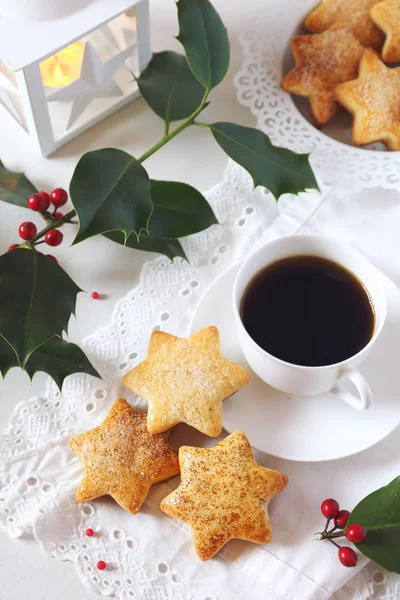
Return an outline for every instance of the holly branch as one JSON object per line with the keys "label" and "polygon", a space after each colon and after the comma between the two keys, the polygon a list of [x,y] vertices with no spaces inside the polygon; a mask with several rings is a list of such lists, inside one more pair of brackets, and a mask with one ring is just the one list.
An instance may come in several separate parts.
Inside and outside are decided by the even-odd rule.
{"label": "holly branch", "polygon": [[[339,561],[346,567],[355,567],[358,562],[358,556],[354,549],[347,545],[340,545],[341,541],[352,542],[360,553],[374,561],[387,570],[400,573],[400,546],[399,542],[400,528],[400,477],[398,477],[389,484],[371,493],[358,503],[351,513],[347,510],[341,510],[338,502],[330,497],[321,503],[321,511],[326,520],[324,531],[315,534],[315,540],[320,541],[328,541],[335,546]],[[333,528],[329,528],[333,520]]]}
{"label": "holly branch", "polygon": [[[23,208],[29,207],[44,218],[45,225],[39,232],[34,222],[26,221],[19,228],[21,244],[12,244],[14,249],[0,256],[0,281],[2,285],[3,303],[0,309],[0,371],[4,376],[11,367],[20,366],[32,374],[39,369],[50,374],[60,386],[67,375],[79,371],[97,374],[81,350],[64,339],[70,316],[74,313],[77,294],[81,291],[52,256],[39,252],[40,248],[58,246],[63,240],[62,228],[67,225],[78,225],[73,245],[101,234],[111,241],[134,249],[165,254],[171,260],[177,257],[187,259],[180,240],[218,224],[216,216],[202,193],[184,182],[152,180],[142,163],[190,126],[206,128],[223,151],[250,173],[255,186],[264,186],[278,199],[285,193],[297,194],[309,189],[319,189],[307,155],[294,153],[286,149],[275,147],[264,133],[256,129],[226,122],[206,123],[205,118],[211,92],[225,77],[229,67],[230,45],[226,28],[209,0],[180,0],[177,4],[179,31],[177,38],[182,45],[185,55],[169,51],[154,54],[144,71],[134,78],[147,105],[164,121],[164,136],[139,158],[117,148],[107,148],[85,153],[77,163],[69,185],[69,196],[74,209],[63,215],[58,210],[67,203],[68,193],[59,188],[48,194],[35,188],[23,174],[10,172],[0,162],[0,199]],[[49,317],[47,307],[51,296],[53,306],[61,307]]]}

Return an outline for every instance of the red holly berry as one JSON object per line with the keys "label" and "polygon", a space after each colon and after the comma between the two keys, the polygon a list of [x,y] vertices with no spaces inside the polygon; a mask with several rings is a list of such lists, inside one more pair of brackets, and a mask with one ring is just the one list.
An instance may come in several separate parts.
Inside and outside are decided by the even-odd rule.
{"label": "red holly berry", "polygon": [[348,519],[350,515],[350,512],[346,510],[340,510],[335,518],[334,523],[336,527],[343,529],[346,527]]}
{"label": "red holly berry", "polygon": [[357,555],[353,549],[349,547],[341,547],[338,552],[338,557],[342,565],[346,567],[354,567],[357,563],[358,559]]}
{"label": "red holly berry", "polygon": [[47,192],[41,191],[39,191],[38,194],[42,199],[42,209],[40,210],[44,211],[48,209],[51,203],[50,196]]}
{"label": "red holly berry", "polygon": [[55,216],[57,219],[61,219],[64,216],[62,212],[58,211],[55,212]]}
{"label": "red holly berry", "polygon": [[57,229],[51,229],[46,233],[45,238],[45,242],[49,245],[54,247],[60,245],[63,239],[63,236],[62,232]]}
{"label": "red holly berry", "polygon": [[24,240],[29,241],[33,239],[36,235],[37,231],[37,229],[34,223],[30,222],[23,222],[20,226],[18,230],[19,236]]}
{"label": "red holly berry", "polygon": [[86,536],[91,537],[93,536],[95,532],[94,531],[92,528],[88,528],[86,531]]}
{"label": "red holly berry", "polygon": [[364,527],[360,524],[351,524],[346,530],[345,535],[348,540],[356,543],[361,542],[365,539],[367,533]]}
{"label": "red holly berry", "polygon": [[31,210],[36,211],[38,212],[43,210],[43,200],[41,196],[37,193],[30,196],[27,200],[27,205]]}
{"label": "red holly berry", "polygon": [[107,565],[106,566],[106,562],[102,560],[99,560],[97,564],[97,568],[100,570],[105,570]]}
{"label": "red holly berry", "polygon": [[324,516],[329,519],[334,518],[338,515],[339,511],[339,505],[337,501],[331,498],[323,501],[321,505],[321,511]]}
{"label": "red holly berry", "polygon": [[58,261],[56,257],[50,254],[46,254],[48,255],[44,255],[46,256],[50,259],[54,261],[58,264]]}
{"label": "red holly berry", "polygon": [[99,299],[100,295],[98,292],[94,291],[91,295],[92,299],[96,300]]}
{"label": "red holly berry", "polygon": [[9,246],[8,251],[12,250],[19,247],[19,244],[13,244]]}
{"label": "red holly berry", "polygon": [[66,203],[68,199],[68,194],[64,189],[60,188],[56,188],[51,192],[50,197],[52,204],[56,207],[60,207],[66,204]]}

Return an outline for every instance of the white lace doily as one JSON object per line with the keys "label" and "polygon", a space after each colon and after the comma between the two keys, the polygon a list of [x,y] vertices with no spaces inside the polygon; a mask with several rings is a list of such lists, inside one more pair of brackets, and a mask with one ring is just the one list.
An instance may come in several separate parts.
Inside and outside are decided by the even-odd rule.
{"label": "white lace doily", "polygon": [[400,152],[387,152],[382,144],[371,145],[368,149],[355,147],[351,140],[351,119],[346,115],[336,116],[330,124],[321,131],[314,127],[304,115],[308,116],[309,112],[306,102],[292,97],[279,86],[283,76],[287,72],[290,61],[289,43],[291,38],[299,29],[305,17],[316,4],[316,0],[281,0],[273,5],[273,10],[266,10],[265,18],[259,14],[252,30],[240,36],[244,52],[244,59],[241,71],[235,77],[238,99],[241,104],[248,107],[257,119],[258,127],[266,133],[276,145],[283,146],[302,153],[311,153],[311,163],[320,180],[329,186],[338,184],[347,187],[351,185],[356,189],[379,186],[400,191]]}
{"label": "white lace doily", "polygon": [[[144,358],[151,329],[164,328],[182,335],[187,329],[194,304],[212,279],[232,263],[247,254],[266,232],[271,237],[295,232],[320,204],[319,194],[302,195],[301,202],[293,202],[293,198],[282,199],[282,217],[273,198],[260,190],[253,191],[251,180],[243,170],[230,162],[223,182],[212,190],[207,196],[221,224],[188,239],[184,246],[192,264],[177,260],[173,263],[161,257],[147,263],[142,272],[140,284],[117,303],[109,325],[84,341],[84,348],[106,383],[82,374],[69,377],[65,382],[62,398],[50,379],[45,396],[18,404],[0,446],[0,525],[13,538],[31,531],[44,552],[54,558],[72,561],[85,584],[98,593],[126,600],[137,598],[149,600],[214,600],[225,598],[243,598],[252,589],[253,598],[265,597],[265,582],[255,580],[231,564],[212,561],[205,566],[190,555],[191,541],[186,526],[178,523],[180,534],[175,533],[177,523],[161,515],[157,506],[174,485],[174,481],[153,487],[140,514],[133,517],[121,509],[109,498],[79,506],[73,499],[81,474],[81,466],[68,447],[69,439],[78,432],[89,429],[103,419],[112,401],[119,396],[127,396],[134,404],[139,402],[121,385],[121,375]],[[388,600],[395,597],[397,582],[393,580],[393,591],[388,577],[375,569],[367,567],[335,595],[336,600],[377,598]],[[102,573],[96,569],[97,560],[106,560],[108,567]],[[89,525],[97,532],[93,538],[85,537],[84,532]],[[202,435],[189,443],[201,444]],[[223,550],[221,556],[229,561]]]}
{"label": "white lace doily", "polygon": [[[156,486],[149,495],[145,507],[135,519],[107,500],[85,505],[75,504],[74,495],[81,473],[81,467],[69,449],[68,442],[76,432],[89,429],[102,420],[114,398],[128,395],[121,383],[121,375],[144,357],[151,329],[166,327],[179,335],[187,329],[193,306],[209,282],[220,272],[247,252],[279,214],[275,200],[261,190],[253,191],[251,179],[232,162],[227,170],[224,181],[207,195],[221,224],[188,239],[184,246],[192,264],[178,259],[173,263],[161,257],[147,263],[144,268],[139,286],[120,300],[116,306],[109,326],[84,342],[85,350],[107,384],[82,374],[69,377],[64,384],[62,398],[50,379],[45,396],[18,404],[0,446],[0,525],[10,535],[15,537],[31,531],[44,552],[53,557],[74,562],[81,577],[88,586],[104,595],[114,595],[121,599],[142,598],[153,600],[198,598],[211,600],[207,582],[212,576],[229,590],[234,577],[223,574],[219,561],[207,567],[207,576],[201,563],[189,561],[171,520],[161,516],[158,509],[159,502],[171,489],[165,485]],[[106,560],[108,568],[102,573],[95,568],[98,559]],[[86,538],[84,533],[89,524],[97,533],[94,538]],[[186,531],[183,537],[187,548],[191,542]]]}
{"label": "white lace doily", "polygon": [[[204,564],[190,556],[191,541],[187,527],[162,515],[158,508],[160,501],[174,485],[174,481],[153,487],[140,514],[133,517],[121,509],[109,498],[79,506],[73,498],[81,475],[81,465],[69,449],[69,441],[77,432],[86,430],[101,422],[115,397],[127,396],[134,405],[139,401],[121,385],[121,375],[144,358],[151,330],[165,328],[179,335],[187,330],[194,305],[209,283],[233,262],[247,254],[266,233],[271,237],[294,233],[322,202],[318,194],[303,195],[296,203],[290,196],[281,202],[282,217],[273,198],[260,190],[253,191],[251,180],[242,169],[230,162],[223,182],[212,190],[207,196],[221,224],[188,239],[184,246],[192,264],[178,259],[173,263],[161,257],[147,263],[142,272],[140,284],[117,303],[109,325],[84,341],[84,348],[106,383],[82,374],[71,376],[65,381],[62,398],[50,379],[45,396],[17,404],[0,446],[0,525],[13,538],[31,531],[44,553],[59,559],[72,561],[85,584],[100,594],[127,600],[134,598],[149,600],[214,600],[221,598],[244,598],[251,588],[253,598],[265,597],[265,581],[249,578],[241,564],[239,571],[224,550],[220,554],[229,564],[217,560]],[[375,598],[390,599],[390,579],[367,567],[335,595],[336,600],[353,599],[366,600],[373,593],[384,590],[384,594],[375,594]],[[96,569],[97,560],[107,561],[107,570],[102,572]],[[93,538],[85,537],[84,532],[89,525],[97,532]],[[205,439],[199,435],[185,441],[198,445]],[[373,577],[384,577],[384,584]],[[175,533],[178,523],[180,534]]]}

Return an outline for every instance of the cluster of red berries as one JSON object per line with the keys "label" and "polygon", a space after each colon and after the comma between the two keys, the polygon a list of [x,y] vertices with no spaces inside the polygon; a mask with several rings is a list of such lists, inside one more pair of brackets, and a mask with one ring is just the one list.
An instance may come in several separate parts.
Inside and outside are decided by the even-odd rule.
{"label": "cluster of red berries", "polygon": [[[97,566],[98,570],[105,570],[107,566],[106,562],[102,560],[101,560],[97,562]],[[86,536],[91,537],[95,536],[95,532],[92,528],[88,528],[85,533],[86,533]]]}
{"label": "cluster of red berries", "polygon": [[[63,188],[56,188],[49,194],[43,191],[34,194],[27,199],[27,206],[32,210],[43,214],[47,220],[59,221],[64,215],[56,209],[65,205],[68,199],[68,194]],[[37,227],[32,221],[26,221],[21,224],[18,230],[19,236],[25,241],[33,241],[37,234]],[[51,229],[44,235],[44,240],[47,245],[54,247],[60,245],[63,239],[63,233],[58,229]],[[14,244],[9,247],[10,250],[18,247],[20,244]],[[49,211],[50,205],[54,207],[52,212]],[[51,255],[47,255],[53,258]]]}
{"label": "cluster of red berries", "polygon": [[56,188],[49,194],[43,191],[34,194],[28,198],[27,203],[28,208],[36,212],[46,212],[49,208],[51,203],[56,209],[65,205],[68,199],[68,194],[64,189],[60,188]]}
{"label": "cluster of red berries", "polygon": [[[362,542],[366,537],[367,533],[364,527],[360,524],[352,524],[347,526],[348,520],[350,516],[350,512],[346,510],[341,510],[337,501],[331,498],[323,501],[321,505],[321,512],[327,519],[325,530],[321,533],[315,534],[318,540],[328,539],[332,543],[338,548],[338,557],[342,565],[346,567],[353,567],[357,564],[358,558],[356,553],[350,546],[340,546],[333,540],[337,538],[345,537],[350,541],[356,543]],[[334,522],[334,527],[329,531],[327,531],[332,518]],[[343,532],[336,532],[337,528]]]}

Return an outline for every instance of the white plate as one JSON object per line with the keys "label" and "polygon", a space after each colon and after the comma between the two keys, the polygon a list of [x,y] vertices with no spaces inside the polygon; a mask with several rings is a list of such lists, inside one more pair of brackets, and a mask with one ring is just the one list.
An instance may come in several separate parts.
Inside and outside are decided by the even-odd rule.
{"label": "white plate", "polygon": [[316,127],[311,118],[309,103],[305,99],[289,94],[281,88],[282,78],[293,65],[290,50],[290,39],[300,31],[306,16],[319,4],[319,0],[278,0],[268,14],[268,19],[253,20],[251,28],[240,38],[244,58],[240,72],[236,74],[234,81],[239,102],[250,109],[257,120],[258,127],[269,136],[273,144],[301,153],[311,153],[310,161],[318,181],[329,189],[336,186],[346,189],[354,185],[358,189],[381,187],[400,191],[399,165],[400,153],[383,151],[385,147],[379,143],[370,145],[366,148],[355,146],[351,135],[352,117],[342,108],[332,121],[321,129]]}
{"label": "white plate", "polygon": [[251,377],[250,384],[224,402],[223,419],[224,428],[230,433],[240,428],[245,431],[253,447],[274,456],[294,461],[323,461],[342,458],[365,450],[383,439],[395,429],[400,422],[400,290],[384,275],[388,299],[388,314],[386,323],[380,337],[365,362],[361,365],[360,370],[368,380],[374,397],[373,408],[363,413],[350,407],[329,393],[306,398],[291,397],[265,384],[250,369],[241,351],[237,337],[232,304],[232,289],[234,280],[240,265],[234,265],[214,282],[200,300],[190,325],[193,332],[210,325],[216,325],[220,332],[222,352],[229,358],[249,370]]}

